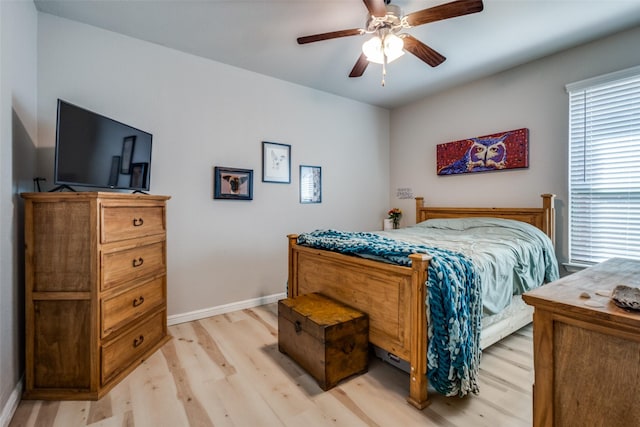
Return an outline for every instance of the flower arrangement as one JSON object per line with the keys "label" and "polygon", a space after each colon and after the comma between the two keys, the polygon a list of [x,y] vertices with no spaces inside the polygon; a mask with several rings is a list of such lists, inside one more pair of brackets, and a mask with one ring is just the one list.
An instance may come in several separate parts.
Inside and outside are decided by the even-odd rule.
{"label": "flower arrangement", "polygon": [[388,214],[388,218],[392,220],[394,229],[398,229],[399,227],[400,218],[402,217],[402,213],[401,209],[397,208],[393,208],[389,210]]}

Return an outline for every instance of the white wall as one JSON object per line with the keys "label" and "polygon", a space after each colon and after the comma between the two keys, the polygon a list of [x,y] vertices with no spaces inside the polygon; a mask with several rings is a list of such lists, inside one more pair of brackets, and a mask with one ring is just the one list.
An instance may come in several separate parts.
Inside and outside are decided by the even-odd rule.
{"label": "white wall", "polygon": [[[378,228],[388,207],[389,155],[389,111],[324,93],[46,14],[38,14],[38,94],[40,171],[52,186],[53,150],[55,142],[56,99],[61,98],[154,134],[151,175],[151,193],[173,196],[168,205],[168,294],[169,314],[174,315],[285,292],[287,270],[286,235],[323,227],[335,227],[359,230]],[[254,169],[254,201],[212,200],[214,166]],[[292,183],[287,185],[261,182],[262,140],[292,145]],[[322,166],[322,203],[301,205],[298,201],[299,164]]]}
{"label": "white wall", "polygon": [[37,14],[33,2],[28,0],[0,1],[0,426],[7,426],[20,398],[20,380],[24,367],[24,320],[24,293],[23,289],[24,267],[22,228],[22,203],[18,193],[31,190],[31,179],[35,171],[35,142],[37,138],[36,115],[36,46]]}
{"label": "white wall", "polygon": [[[412,187],[415,195],[424,195],[428,204],[460,206],[541,206],[540,193],[553,193],[557,195],[558,255],[563,262],[567,257],[567,175],[568,153],[568,97],[564,88],[567,83],[634,66],[640,65],[640,27],[616,35],[550,56],[436,95],[391,111],[391,203],[411,211],[414,202],[408,200],[396,201],[394,190],[399,187]],[[527,127],[530,131],[530,167],[526,169],[445,176],[436,176],[436,144]]]}

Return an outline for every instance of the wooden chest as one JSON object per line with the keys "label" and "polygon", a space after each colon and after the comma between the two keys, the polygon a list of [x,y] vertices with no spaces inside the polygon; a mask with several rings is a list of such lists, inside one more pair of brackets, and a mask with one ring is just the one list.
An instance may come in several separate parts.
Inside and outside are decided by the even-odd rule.
{"label": "wooden chest", "polygon": [[340,381],[352,375],[366,372],[368,368],[368,315],[317,293],[311,293],[293,298],[281,299],[278,304],[278,340],[279,350],[288,355],[317,380],[320,387],[325,391],[333,387]]}

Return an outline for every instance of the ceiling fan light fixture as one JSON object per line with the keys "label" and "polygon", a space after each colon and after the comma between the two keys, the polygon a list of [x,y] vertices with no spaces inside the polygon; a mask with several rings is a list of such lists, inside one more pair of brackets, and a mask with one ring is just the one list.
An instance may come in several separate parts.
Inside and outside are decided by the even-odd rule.
{"label": "ceiling fan light fixture", "polygon": [[382,38],[375,36],[363,44],[362,49],[363,53],[367,56],[367,61],[380,64],[385,64],[385,55],[386,57],[386,63],[389,63],[404,55],[404,44],[403,39],[392,33],[389,33],[382,36]]}

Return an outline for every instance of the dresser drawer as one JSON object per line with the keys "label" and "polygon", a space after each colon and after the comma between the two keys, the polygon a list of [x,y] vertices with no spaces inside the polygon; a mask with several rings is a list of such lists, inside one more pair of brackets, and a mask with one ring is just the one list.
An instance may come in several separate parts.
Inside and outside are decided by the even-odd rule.
{"label": "dresser drawer", "polygon": [[102,336],[104,337],[133,320],[144,315],[165,302],[165,284],[166,276],[162,276],[135,288],[113,297],[101,301],[101,314]]}
{"label": "dresser drawer", "polygon": [[137,238],[165,233],[164,207],[158,206],[121,207],[111,206],[104,206],[101,211],[102,215],[101,239],[101,243],[106,243]]}
{"label": "dresser drawer", "polygon": [[156,274],[162,274],[166,271],[165,254],[165,242],[161,241],[147,245],[132,248],[125,250],[115,252],[103,253],[102,258],[102,291],[108,290],[128,281]]}
{"label": "dresser drawer", "polygon": [[102,346],[101,353],[102,366],[101,373],[101,380],[103,385],[137,359],[145,355],[145,353],[161,340],[166,334],[166,312],[163,310],[153,315],[147,320],[137,325],[131,330],[123,334],[113,341],[106,345]]}

